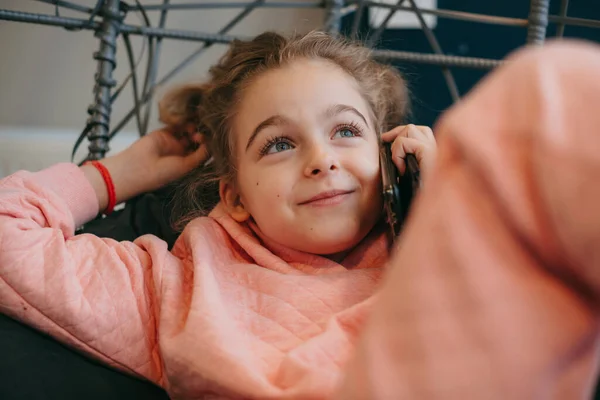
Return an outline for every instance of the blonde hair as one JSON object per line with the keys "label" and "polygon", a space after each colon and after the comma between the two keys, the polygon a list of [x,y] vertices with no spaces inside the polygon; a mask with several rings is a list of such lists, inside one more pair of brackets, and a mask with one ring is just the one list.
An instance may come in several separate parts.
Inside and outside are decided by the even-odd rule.
{"label": "blonde hair", "polygon": [[176,228],[180,229],[192,219],[209,213],[219,201],[218,182],[222,179],[235,179],[234,141],[231,128],[234,115],[244,90],[254,77],[268,70],[284,66],[298,59],[322,59],[335,64],[355,79],[362,95],[369,105],[377,128],[382,132],[402,123],[408,110],[408,91],[404,80],[396,69],[378,63],[371,58],[370,50],[359,44],[345,39],[333,37],[326,33],[314,31],[307,34],[287,38],[279,34],[270,32],[262,34],[249,41],[235,40],[218,63],[209,70],[210,80],[201,84],[190,84],[176,88],[167,93],[159,104],[160,120],[175,131],[185,129],[192,124],[203,134],[213,160],[210,166],[199,167],[182,180],[175,194],[173,214]]}

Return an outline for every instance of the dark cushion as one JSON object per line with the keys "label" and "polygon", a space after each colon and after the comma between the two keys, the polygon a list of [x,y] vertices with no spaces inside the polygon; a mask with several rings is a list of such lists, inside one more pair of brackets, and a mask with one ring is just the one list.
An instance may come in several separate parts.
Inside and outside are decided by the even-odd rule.
{"label": "dark cushion", "polygon": [[170,399],[162,389],[148,382],[140,380],[104,366],[66,347],[49,337],[1,314],[0,316],[0,399],[7,400],[55,400],[83,399],[90,400],[122,399],[167,400]]}

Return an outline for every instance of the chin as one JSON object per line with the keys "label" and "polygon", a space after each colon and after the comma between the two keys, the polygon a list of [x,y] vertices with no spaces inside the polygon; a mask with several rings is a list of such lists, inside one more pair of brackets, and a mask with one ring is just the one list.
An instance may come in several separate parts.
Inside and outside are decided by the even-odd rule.
{"label": "chin", "polygon": [[362,232],[352,232],[350,235],[348,230],[342,230],[336,229],[336,231],[321,232],[321,234],[313,234],[311,235],[303,241],[305,244],[302,250],[313,254],[326,255],[335,254],[348,251],[360,243],[364,238],[368,232],[368,231],[363,234]]}
{"label": "chin", "polygon": [[303,243],[301,251],[322,255],[331,255],[346,252],[359,244],[369,233],[378,220],[364,220],[345,217],[342,218],[333,218],[325,223],[311,224],[312,230],[308,231],[302,228],[302,238],[297,240],[296,243]]}

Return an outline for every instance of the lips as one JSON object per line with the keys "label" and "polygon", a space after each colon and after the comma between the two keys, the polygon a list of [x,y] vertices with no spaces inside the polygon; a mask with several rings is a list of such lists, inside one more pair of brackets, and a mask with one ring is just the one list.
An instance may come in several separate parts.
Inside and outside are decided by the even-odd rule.
{"label": "lips", "polygon": [[301,205],[313,204],[324,203],[338,199],[341,199],[345,195],[349,194],[353,192],[353,190],[332,190],[328,191],[322,192],[310,198],[299,203]]}

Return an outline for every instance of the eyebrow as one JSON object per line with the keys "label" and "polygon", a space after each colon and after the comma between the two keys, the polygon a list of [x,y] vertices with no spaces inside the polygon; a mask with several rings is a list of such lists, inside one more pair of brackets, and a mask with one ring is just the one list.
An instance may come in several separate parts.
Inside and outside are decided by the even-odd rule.
{"label": "eyebrow", "polygon": [[[291,122],[286,117],[279,115],[274,115],[264,120],[255,128],[248,141],[246,148],[246,152],[253,143],[260,132],[270,126],[279,126],[288,124]],[[346,112],[350,112],[361,118],[367,127],[369,125],[365,117],[355,108],[351,106],[342,104],[336,104],[328,107],[322,115],[327,118],[331,118],[339,114]]]}
{"label": "eyebrow", "polygon": [[264,129],[271,126],[276,126],[285,125],[289,123],[288,119],[280,115],[275,115],[268,118],[259,124],[254,130],[248,141],[246,148],[246,152],[248,150],[256,138],[259,133]]}
{"label": "eyebrow", "polygon": [[351,106],[342,104],[338,104],[328,107],[324,113],[324,117],[331,118],[339,114],[346,112],[350,112],[361,118],[364,123],[368,128],[369,125],[365,117],[355,108]]}

